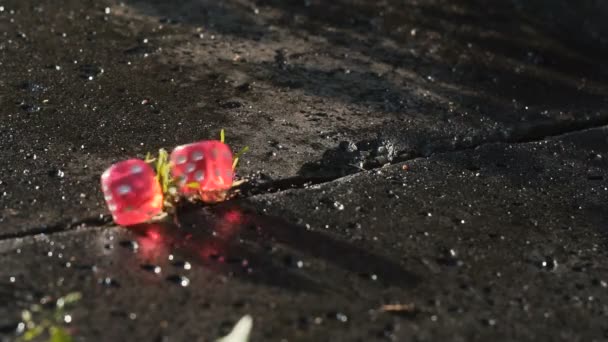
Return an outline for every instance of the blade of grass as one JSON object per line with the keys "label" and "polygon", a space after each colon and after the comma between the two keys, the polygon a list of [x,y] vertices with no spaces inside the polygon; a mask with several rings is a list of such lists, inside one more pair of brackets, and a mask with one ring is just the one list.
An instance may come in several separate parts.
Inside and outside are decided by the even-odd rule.
{"label": "blade of grass", "polygon": [[81,294],[77,292],[72,292],[63,297],[58,298],[56,302],[57,309],[58,308],[62,308],[66,305],[69,305],[74,303],[78,301],[82,298]]}
{"label": "blade of grass", "polygon": [[23,341],[31,341],[43,333],[45,329],[45,327],[41,325],[39,325],[35,327],[26,331],[22,337]]}
{"label": "blade of grass", "polygon": [[71,336],[69,334],[63,327],[57,326],[51,326],[49,330],[50,332],[50,342],[72,342],[73,340]]}
{"label": "blade of grass", "polygon": [[162,184],[161,182],[161,178],[162,160],[162,149],[160,149],[158,155],[158,157],[156,161],[155,169],[156,173],[157,181]]}
{"label": "blade of grass", "polygon": [[242,155],[249,151],[249,146],[245,146],[236,154],[233,160],[233,162],[232,169],[235,170],[237,165],[238,165],[239,160]]}
{"label": "blade of grass", "polygon": [[163,193],[167,193],[169,186],[170,169],[170,165],[167,163],[165,163],[163,169]]}
{"label": "blade of grass", "polygon": [[168,152],[163,149],[159,149],[158,160],[157,158],[156,169],[157,179],[162,189],[163,193],[167,192],[169,186],[169,182],[170,164],[168,160]]}
{"label": "blade of grass", "polygon": [[144,161],[147,163],[151,163],[151,162],[155,161],[155,158],[152,158],[152,156],[150,152],[147,152],[146,156]]}
{"label": "blade of grass", "polygon": [[191,183],[187,183],[186,186],[191,189],[198,189],[200,188],[200,184],[197,182],[189,182]]}

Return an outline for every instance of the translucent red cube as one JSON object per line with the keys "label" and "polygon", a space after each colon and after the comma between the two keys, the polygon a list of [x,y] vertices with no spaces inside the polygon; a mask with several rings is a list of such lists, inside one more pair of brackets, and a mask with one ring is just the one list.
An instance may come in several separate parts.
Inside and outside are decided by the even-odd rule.
{"label": "translucent red cube", "polygon": [[[233,181],[233,171],[232,167],[233,157],[229,146],[219,141],[211,140],[207,140],[176,147],[170,155],[170,160],[172,167],[172,176],[177,178],[177,182],[181,192],[185,194],[226,191],[231,188]],[[198,184],[199,187],[193,188],[191,184]]]}
{"label": "translucent red cube", "polygon": [[163,195],[159,184],[151,167],[142,160],[136,159],[131,159],[114,164],[103,173],[101,177],[101,184],[105,200],[116,224],[126,226],[144,223],[162,212],[163,208]]}

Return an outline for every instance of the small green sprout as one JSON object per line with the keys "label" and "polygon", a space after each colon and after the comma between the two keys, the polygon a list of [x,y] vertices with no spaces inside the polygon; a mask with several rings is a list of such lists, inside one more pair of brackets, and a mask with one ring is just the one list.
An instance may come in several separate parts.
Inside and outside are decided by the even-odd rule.
{"label": "small green sprout", "polygon": [[[171,164],[168,151],[167,150],[160,148],[157,157],[153,157],[151,153],[147,153],[145,157],[145,162],[152,165],[155,169],[157,181],[160,185],[164,200],[164,206],[165,212],[172,210],[179,197],[177,186],[178,180],[171,175]],[[232,169],[235,170],[241,157],[247,152],[249,151],[249,147],[245,145],[233,158]],[[200,188],[200,182],[191,182],[186,184],[186,187],[196,190]],[[225,144],[225,130],[221,128],[220,135],[220,141]],[[232,186],[235,187],[243,183],[243,180],[233,182]]]}
{"label": "small green sprout", "polygon": [[170,186],[173,185],[174,181],[170,174],[170,168],[171,168],[169,160],[169,156],[168,152],[164,149],[159,149],[158,156],[156,160],[156,171],[157,179],[162,189],[162,193],[168,193]]}
{"label": "small green sprout", "polygon": [[[249,151],[249,146],[245,146],[238,152],[236,154],[233,158],[233,162],[232,167],[233,171],[235,170],[238,164],[240,157],[244,154]],[[220,135],[220,141],[225,144],[225,130],[221,128]]]}
{"label": "small green sprout", "polygon": [[176,179],[171,176],[171,164],[169,160],[169,154],[166,150],[161,148],[158,152],[158,156],[155,158],[152,157],[151,153],[147,153],[144,161],[154,167],[156,174],[156,178],[161,188],[163,195],[164,201],[163,205],[165,209],[169,209],[173,207],[173,203],[176,201],[177,191],[176,186],[175,188]]}
{"label": "small green sprout", "polygon": [[238,164],[240,157],[249,151],[249,146],[244,146],[234,157],[232,167],[233,171],[235,170]]}
{"label": "small green sprout", "polygon": [[72,292],[63,297],[61,297],[56,300],[54,309],[51,313],[49,309],[44,309],[41,305],[35,304],[31,306],[29,310],[23,310],[21,315],[24,326],[24,331],[17,341],[31,341],[46,333],[49,342],[72,342],[73,340],[71,333],[64,326],[71,322],[71,316],[66,314],[66,308],[78,302],[82,297],[80,293],[76,292]]}

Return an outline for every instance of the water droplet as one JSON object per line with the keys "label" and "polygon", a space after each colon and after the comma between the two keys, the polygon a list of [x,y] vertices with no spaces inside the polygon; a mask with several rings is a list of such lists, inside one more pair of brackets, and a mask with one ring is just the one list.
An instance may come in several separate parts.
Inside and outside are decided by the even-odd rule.
{"label": "water droplet", "polygon": [[489,319],[484,319],[483,322],[485,325],[491,326],[495,326],[497,322],[496,319],[491,318]]}
{"label": "water droplet", "polygon": [[180,275],[171,275],[166,278],[167,280],[175,283],[183,287],[187,287],[190,283],[190,281],[187,277]]}
{"label": "water droplet", "polygon": [[304,262],[301,260],[297,260],[292,256],[288,255],[283,258],[284,264],[291,267],[295,267],[300,268],[304,267]]}
{"label": "water droplet", "polygon": [[334,313],[329,313],[328,316],[330,318],[334,318],[343,323],[346,323],[348,320],[348,316],[343,313],[339,312],[332,312]]}
{"label": "water droplet", "polygon": [[[176,267],[182,268],[186,270],[190,270],[192,267],[190,263],[186,261],[178,260],[176,260],[172,262],[172,265]],[[173,260],[173,258],[170,258],[170,260]]]}
{"label": "water droplet", "polygon": [[102,285],[110,287],[120,287],[120,286],[119,282],[109,277],[105,277],[107,278],[100,279],[99,283]]}
{"label": "water droplet", "polygon": [[135,252],[136,251],[138,250],[139,246],[139,245],[136,241],[130,240],[124,240],[119,243],[120,245],[121,246],[129,249]]}
{"label": "water droplet", "polygon": [[156,274],[160,274],[162,270],[160,266],[155,265],[151,264],[145,264],[141,265],[141,268],[145,270]]}
{"label": "water droplet", "polygon": [[540,262],[540,266],[545,269],[551,271],[552,271],[556,270],[558,266],[558,261],[551,257],[548,257],[546,258]]}

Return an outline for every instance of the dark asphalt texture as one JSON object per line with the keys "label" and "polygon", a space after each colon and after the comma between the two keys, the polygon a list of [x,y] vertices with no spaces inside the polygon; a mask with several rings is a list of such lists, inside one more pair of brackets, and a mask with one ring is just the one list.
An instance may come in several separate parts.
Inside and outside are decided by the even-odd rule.
{"label": "dark asphalt texture", "polygon": [[[228,332],[241,315],[251,314],[254,320],[252,341],[608,341],[607,201],[608,197],[608,48],[607,6],[599,1],[577,5],[567,1],[392,1],[245,0],[113,1],[67,0],[61,2],[0,0],[0,304],[0,340],[13,341],[23,308],[77,290],[84,296],[74,309],[72,326],[77,341],[210,341]],[[112,162],[202,139],[216,138],[223,127],[234,150],[250,145],[238,173],[250,180],[238,198],[216,206],[188,205],[179,208],[175,220],[126,229],[110,223],[99,187],[99,176]],[[407,313],[382,312],[382,305],[401,303],[415,308]]]}

